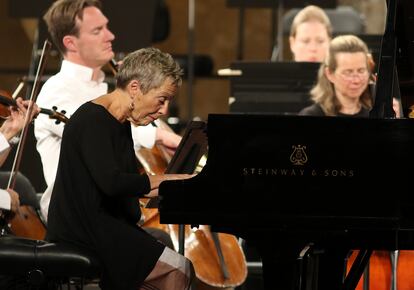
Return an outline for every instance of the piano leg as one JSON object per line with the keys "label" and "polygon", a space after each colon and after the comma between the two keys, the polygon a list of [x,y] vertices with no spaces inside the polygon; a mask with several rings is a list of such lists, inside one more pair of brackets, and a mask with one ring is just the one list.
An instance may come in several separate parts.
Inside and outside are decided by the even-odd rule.
{"label": "piano leg", "polygon": [[298,290],[299,278],[299,270],[297,258],[302,248],[307,245],[302,242],[297,243],[297,242],[290,240],[281,239],[277,240],[267,241],[260,240],[262,241],[255,240],[254,243],[262,259],[263,280],[264,288],[267,290]]}
{"label": "piano leg", "polygon": [[[334,247],[324,247],[322,251],[315,248],[309,248],[304,255],[302,249],[309,246],[304,241],[287,239],[287,240],[274,242],[256,241],[256,246],[262,258],[264,288],[267,290],[333,290],[342,290],[344,286],[344,282],[345,260],[349,249]],[[305,272],[303,266],[307,267]]]}
{"label": "piano leg", "polygon": [[320,262],[318,272],[318,290],[339,290],[343,289],[344,285],[344,274],[346,270],[345,265],[345,261],[349,250],[348,248],[334,247],[325,247],[320,257]]}

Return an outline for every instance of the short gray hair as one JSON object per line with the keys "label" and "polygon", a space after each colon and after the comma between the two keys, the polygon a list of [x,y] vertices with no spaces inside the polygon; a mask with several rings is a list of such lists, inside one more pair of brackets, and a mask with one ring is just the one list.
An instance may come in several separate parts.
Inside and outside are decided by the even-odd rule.
{"label": "short gray hair", "polygon": [[170,54],[163,52],[156,48],[151,47],[147,48],[143,48],[135,51],[127,55],[123,60],[116,75],[116,85],[118,88],[125,89],[128,84],[133,80],[139,80],[141,91],[145,94],[150,90],[161,86],[167,78],[171,79],[173,84],[177,86],[181,86],[183,72],[179,65]]}

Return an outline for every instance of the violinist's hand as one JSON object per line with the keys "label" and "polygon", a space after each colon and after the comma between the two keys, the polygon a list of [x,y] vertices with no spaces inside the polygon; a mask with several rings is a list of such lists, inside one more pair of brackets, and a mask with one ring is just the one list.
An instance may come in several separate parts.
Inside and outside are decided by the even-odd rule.
{"label": "violinist's hand", "polygon": [[161,175],[149,175],[149,177],[151,189],[150,193],[145,196],[147,197],[151,197],[158,196],[158,189],[161,182],[167,180],[178,180],[187,179],[192,177],[196,175],[194,174],[163,174]]}
{"label": "violinist's hand", "polygon": [[[9,140],[18,134],[23,128],[25,124],[26,118],[26,114],[31,101],[25,100],[21,98],[17,98],[16,102],[17,108],[10,107],[11,112],[9,117],[3,124],[0,128],[0,132],[4,135],[7,140]],[[38,115],[41,109],[34,103],[33,104],[31,117],[30,115],[26,123],[30,123],[34,117]]]}
{"label": "violinist's hand", "polygon": [[5,190],[9,193],[11,200],[11,211],[15,214],[20,205],[19,195],[13,190],[9,188],[9,189]]}
{"label": "violinist's hand", "polygon": [[29,122],[30,122],[35,118],[37,117],[40,112],[40,108],[37,105],[37,104],[31,101],[27,100],[23,100],[23,99],[19,97],[16,101],[18,108],[18,110],[23,111],[26,115],[28,109],[30,105],[32,106],[31,111],[31,115],[28,121]]}

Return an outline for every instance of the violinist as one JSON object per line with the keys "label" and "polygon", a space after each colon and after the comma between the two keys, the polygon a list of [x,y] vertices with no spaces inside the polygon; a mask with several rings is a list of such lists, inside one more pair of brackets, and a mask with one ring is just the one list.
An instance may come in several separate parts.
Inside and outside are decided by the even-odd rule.
{"label": "violinist", "polygon": [[[47,236],[48,240],[83,246],[96,253],[103,265],[102,289],[189,289],[193,276],[192,264],[188,259],[160,243],[137,225],[140,213],[137,197],[157,196],[159,184],[165,180],[184,179],[192,176],[185,174],[173,174],[155,175],[139,174],[136,169],[137,164],[129,125],[140,126],[147,125],[166,113],[168,105],[177,92],[181,82],[182,70],[170,55],[154,48],[144,48],[131,53],[125,58],[116,77],[116,89],[80,106],[67,123],[63,134],[58,169],[49,209]],[[91,117],[94,121],[88,122]]]}
{"label": "violinist", "polygon": [[[2,166],[10,151],[10,144],[15,137],[21,132],[25,124],[26,113],[30,103],[30,101],[25,101],[21,98],[17,98],[16,102],[17,108],[9,107],[10,114],[3,123],[0,128],[0,166]],[[36,200],[36,194],[30,182],[21,174],[19,174],[20,178],[16,179],[16,185],[19,185],[18,193],[14,190],[10,188],[4,189],[0,189],[0,209],[10,210],[14,213],[20,205],[21,199],[23,204],[28,204],[33,205],[33,200]],[[0,182],[3,188],[7,187],[7,180],[10,176],[10,173],[6,172],[0,172]],[[33,104],[32,115],[28,118],[28,122],[31,122],[32,118],[36,116],[40,111],[36,104]]]}
{"label": "violinist", "polygon": [[[58,0],[53,3],[44,16],[52,40],[63,56],[63,59],[60,72],[48,79],[40,91],[37,102],[41,106],[49,107],[55,106],[66,111],[69,117],[80,105],[108,92],[108,85],[104,81],[105,76],[101,68],[109,62],[114,56],[112,48],[112,42],[115,38],[114,34],[108,29],[108,20],[101,11],[101,2],[97,0]],[[48,118],[41,116],[35,122],[35,136],[37,140],[37,149],[41,157],[45,179],[48,186],[41,199],[41,210],[43,218],[47,218],[48,207],[56,173],[64,124],[57,125]],[[131,128],[135,147],[152,147],[156,141],[161,143],[168,148],[175,149],[182,138],[174,133],[150,125]],[[149,229],[166,243],[172,246],[171,240],[165,233],[155,229]]]}

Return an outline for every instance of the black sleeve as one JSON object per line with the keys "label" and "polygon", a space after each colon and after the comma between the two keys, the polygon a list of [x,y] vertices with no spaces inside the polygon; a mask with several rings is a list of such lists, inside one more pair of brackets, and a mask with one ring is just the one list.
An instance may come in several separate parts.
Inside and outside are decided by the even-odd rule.
{"label": "black sleeve", "polygon": [[325,114],[322,109],[318,104],[314,104],[307,107],[306,107],[299,112],[298,115],[305,116],[325,116]]}
{"label": "black sleeve", "polygon": [[[114,196],[137,197],[147,194],[150,190],[149,177],[145,174],[139,174],[138,171],[134,172],[126,172],[119,168],[117,160],[123,154],[128,154],[128,152],[117,152],[113,143],[120,140],[113,140],[113,136],[111,136],[111,127],[104,117],[102,120],[95,120],[84,125],[82,132],[83,136],[79,138],[87,142],[80,143],[81,153],[86,166],[100,190],[109,196]],[[134,154],[133,156],[126,156],[130,158],[135,158]]]}

